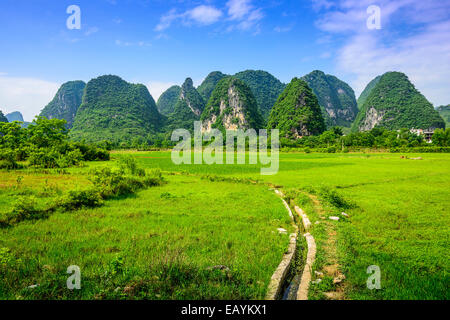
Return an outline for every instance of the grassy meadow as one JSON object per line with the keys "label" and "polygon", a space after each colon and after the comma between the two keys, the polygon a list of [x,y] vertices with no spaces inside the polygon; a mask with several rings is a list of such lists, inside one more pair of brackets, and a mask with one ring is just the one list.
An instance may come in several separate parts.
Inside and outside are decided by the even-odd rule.
{"label": "grassy meadow", "polygon": [[[407,159],[398,154],[323,154],[281,153],[279,174],[261,177],[259,165],[174,165],[169,152],[113,152],[111,162],[90,162],[84,167],[59,170],[32,170],[0,171],[0,213],[8,211],[11,206],[29,197],[35,197],[37,206],[46,207],[55,198],[68,191],[90,186],[89,171],[96,167],[115,167],[118,159],[131,154],[143,169],[162,169],[164,183],[129,195],[107,199],[102,207],[66,212],[59,209],[44,219],[26,221],[0,229],[0,299],[263,299],[271,276],[280,262],[289,242],[290,219],[279,198],[270,189],[274,184],[284,191],[293,206],[298,205],[305,209],[313,224],[312,232],[318,245],[318,254],[314,270],[322,274],[320,283],[311,285],[310,299],[448,299],[450,260],[450,210],[448,204],[450,197],[450,154],[408,155],[409,159],[422,156],[422,160]],[[67,268],[70,264],[80,266],[82,275],[82,289],[71,291],[66,288]],[[376,264],[381,270],[381,290],[368,290],[366,268]],[[345,275],[345,280],[333,284],[336,275]],[[330,221],[328,216],[340,216],[340,221]],[[285,228],[288,234],[280,234],[276,228]],[[345,211],[350,217],[341,216]]]}

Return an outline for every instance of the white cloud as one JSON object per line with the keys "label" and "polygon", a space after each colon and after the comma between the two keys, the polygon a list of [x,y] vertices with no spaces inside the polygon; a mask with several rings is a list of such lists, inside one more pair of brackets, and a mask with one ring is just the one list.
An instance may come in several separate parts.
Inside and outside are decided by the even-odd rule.
{"label": "white cloud", "polygon": [[99,31],[99,28],[97,27],[91,27],[85,32],[85,36],[89,36]]}
{"label": "white cloud", "polygon": [[231,20],[239,20],[244,18],[253,8],[251,4],[251,0],[229,0],[226,5],[228,8],[228,16],[229,14]]}
{"label": "white cloud", "polygon": [[159,32],[164,30],[170,27],[176,20],[181,20],[183,24],[188,25],[195,23],[202,25],[210,25],[217,22],[223,14],[220,10],[212,6],[201,5],[194,8],[183,13],[179,13],[174,9],[171,10],[165,15],[160,18],[160,23],[155,27],[155,31]]}
{"label": "white cloud", "polygon": [[221,11],[213,7],[209,6],[201,5],[187,12],[188,17],[192,20],[204,25],[208,25],[217,22],[222,15]]}
{"label": "white cloud", "polygon": [[228,33],[236,29],[243,31],[253,31],[253,34],[259,34],[261,28],[259,22],[261,20],[264,18],[264,14],[260,8],[256,8],[251,4],[251,0],[231,0],[227,2],[229,20],[238,22],[236,24],[230,25],[227,29]]}
{"label": "white cloud", "polygon": [[165,82],[151,81],[146,83],[146,85],[148,89],[155,101],[156,102],[162,94],[163,93],[172,86],[177,84],[170,82]]}
{"label": "white cloud", "polygon": [[23,114],[25,121],[31,121],[53,98],[60,86],[58,83],[48,81],[34,78],[11,77],[5,76],[0,76],[0,108],[5,114],[15,111],[19,111]]}
{"label": "white cloud", "polygon": [[379,0],[377,4],[381,7],[382,30],[368,30],[366,26],[366,20],[369,16],[366,11],[367,7],[374,3],[370,0],[342,0],[336,2],[331,11],[324,12],[316,22],[316,26],[321,30],[329,34],[345,35],[346,39],[337,51],[335,60],[337,71],[351,80],[351,84],[358,96],[372,78],[389,71],[397,71],[404,72],[422,93],[434,104],[448,104],[450,100],[450,77],[450,22],[446,17],[445,12],[450,12],[450,4],[437,0],[432,0],[424,2],[417,0],[401,0],[397,1]]}

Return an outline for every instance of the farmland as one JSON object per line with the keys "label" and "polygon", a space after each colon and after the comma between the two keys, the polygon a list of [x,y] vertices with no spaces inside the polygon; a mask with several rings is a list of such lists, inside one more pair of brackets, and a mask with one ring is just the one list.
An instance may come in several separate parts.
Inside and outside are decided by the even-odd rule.
{"label": "farmland", "polygon": [[[310,299],[334,298],[343,299],[448,299],[450,214],[448,203],[450,196],[450,157],[445,154],[407,155],[421,160],[412,160],[397,154],[323,154],[281,153],[278,175],[260,176],[260,165],[173,165],[169,152],[114,152],[110,162],[88,162],[85,167],[64,169],[0,171],[0,212],[6,212],[16,202],[34,195],[38,206],[45,207],[56,197],[66,191],[90,186],[89,172],[98,167],[115,167],[119,158],[130,154],[145,171],[160,169],[165,183],[138,191],[134,194],[107,199],[102,207],[84,208],[70,212],[57,210],[45,219],[26,221],[0,230],[1,265],[0,298],[7,299],[263,299],[271,276],[281,260],[289,241],[290,219],[280,200],[271,189],[275,185],[284,191],[291,203],[302,207],[309,216],[313,225],[312,233],[318,244],[318,256],[313,269],[321,274],[321,282],[311,285]],[[71,291],[66,289],[67,269],[71,265],[79,266],[82,273],[82,289]],[[381,290],[370,290],[366,288],[367,266],[378,265],[381,271]],[[332,283],[337,274],[345,275],[345,281]],[[328,216],[341,216],[340,221],[330,221]],[[286,228],[287,234],[278,233],[277,228]],[[340,212],[346,212],[350,217],[342,217]]]}

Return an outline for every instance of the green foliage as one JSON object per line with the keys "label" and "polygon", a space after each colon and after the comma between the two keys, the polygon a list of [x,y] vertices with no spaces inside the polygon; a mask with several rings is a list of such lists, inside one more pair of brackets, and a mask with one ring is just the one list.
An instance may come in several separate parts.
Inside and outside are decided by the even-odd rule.
{"label": "green foliage", "polygon": [[[163,183],[161,172],[156,170],[152,172],[144,177],[140,176],[125,176],[123,170],[113,170],[110,168],[107,167],[94,170],[91,177],[89,178],[94,185],[100,191],[100,196],[104,199],[132,194],[141,189],[154,186],[157,186]],[[140,171],[138,171],[139,175]]]}
{"label": "green foliage", "polygon": [[0,168],[11,169],[17,169],[23,166],[16,162],[28,160],[28,165],[43,168],[65,168],[73,166],[81,165],[82,161],[109,160],[109,152],[92,145],[88,145],[84,143],[72,143],[68,141],[68,131],[65,126],[65,120],[54,119],[48,120],[43,117],[37,117],[34,122],[27,127],[21,127],[18,122],[10,123],[0,123]]}
{"label": "green foliage", "polygon": [[375,111],[383,117],[377,125],[393,130],[404,128],[412,129],[445,128],[445,123],[439,114],[427,100],[413,85],[405,74],[397,72],[389,72],[384,74],[376,85],[370,92],[359,113],[352,127],[352,131],[372,129],[366,121],[370,111]]}
{"label": "green foliage", "polygon": [[331,75],[327,75],[321,71],[316,70],[301,78],[301,79],[306,81],[317,97],[327,124],[329,127],[336,126],[350,127],[357,115],[358,111],[357,103],[353,89],[346,83]]}
{"label": "green foliage", "polygon": [[135,175],[143,177],[147,174],[143,168],[138,167],[138,164],[135,158],[131,156],[124,156],[119,159],[119,167],[124,171],[128,171],[131,175]]}
{"label": "green foliage", "polygon": [[99,77],[88,82],[85,89],[85,93],[83,97],[82,103],[76,115],[73,127],[70,133],[70,137],[76,141],[99,142],[104,140],[108,140],[114,144],[118,144],[122,142],[131,142],[134,137],[141,137],[145,138],[150,133],[154,133],[161,129],[165,119],[159,114],[154,101],[147,88],[141,84],[130,84],[116,76],[109,75]]}
{"label": "green foliage", "polygon": [[26,196],[20,197],[13,203],[11,211],[7,213],[0,216],[0,227],[5,228],[26,220],[36,220],[44,218],[48,216],[48,210],[37,209],[37,202],[35,197],[31,196]]}
{"label": "green foliage", "polygon": [[208,102],[212,94],[212,93],[219,81],[228,76],[219,71],[214,71],[216,72],[211,72],[197,89],[197,90],[202,97],[205,102]]}
{"label": "green foliage", "polygon": [[157,104],[158,111],[163,115],[167,116],[170,114],[174,112],[175,106],[180,96],[181,91],[181,87],[175,85],[166,90],[159,98]]}
{"label": "green foliage", "polygon": [[75,116],[81,104],[83,95],[84,89],[86,85],[83,81],[71,81],[63,84],[60,88],[51,102],[41,111],[40,116],[45,117],[49,119],[57,119],[66,120],[66,127],[71,128],[73,124]]}
{"label": "green foliage", "polygon": [[68,192],[68,193],[57,200],[56,206],[61,208],[67,211],[72,211],[77,210],[83,208],[90,208],[99,207],[103,204],[103,200],[99,191],[95,187],[90,189],[82,190],[72,190]]}
{"label": "green foliage", "polygon": [[[231,113],[234,106],[230,105],[229,89],[233,88],[236,92],[239,102],[238,102],[242,107],[242,112],[246,123],[242,129],[252,128],[257,129],[262,128],[264,122],[262,117],[258,110],[257,103],[250,88],[242,81],[233,77],[226,77],[219,81],[210,98],[206,107],[201,116],[201,120],[204,121],[212,120],[215,115],[216,120],[212,127],[222,130],[226,129],[223,122],[224,116]],[[221,111],[221,105],[223,102],[226,106],[225,110]]]}
{"label": "green foliage", "polygon": [[440,147],[450,147],[450,128],[445,129],[447,130],[441,129],[439,129],[435,130],[435,131],[432,138],[433,144]]}
{"label": "green foliage", "polygon": [[353,209],[357,207],[354,203],[346,199],[340,194],[335,190],[328,187],[322,187],[319,191],[320,196],[325,200],[327,201],[335,207],[341,210]]}
{"label": "green foliage", "polygon": [[239,72],[233,76],[241,80],[249,86],[255,98],[260,112],[264,120],[266,122],[274,105],[282,91],[285,89],[286,85],[284,84],[268,72],[259,70],[245,70],[247,71]]}
{"label": "green foliage", "polygon": [[320,134],[325,131],[326,127],[317,98],[309,87],[306,82],[295,77],[281,94],[271,112],[268,123],[268,129],[280,129],[280,136],[295,139],[299,137]]}

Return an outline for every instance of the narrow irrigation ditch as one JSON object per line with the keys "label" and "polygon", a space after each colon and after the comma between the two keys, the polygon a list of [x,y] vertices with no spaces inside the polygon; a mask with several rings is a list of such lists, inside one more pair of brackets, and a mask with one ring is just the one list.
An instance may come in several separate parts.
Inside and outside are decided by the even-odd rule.
{"label": "narrow irrigation ditch", "polygon": [[[308,300],[308,292],[311,280],[311,276],[312,266],[315,260],[316,252],[316,246],[314,237],[309,232],[311,226],[311,222],[303,210],[297,206],[295,206],[296,217],[292,212],[291,208],[284,198],[284,194],[275,188],[275,193],[280,197],[291,218],[295,233],[290,234],[290,241],[288,249],[278,267],[272,277],[269,285],[266,297],[267,300]],[[304,236],[300,231],[305,231]],[[297,222],[298,218],[302,223]]]}

